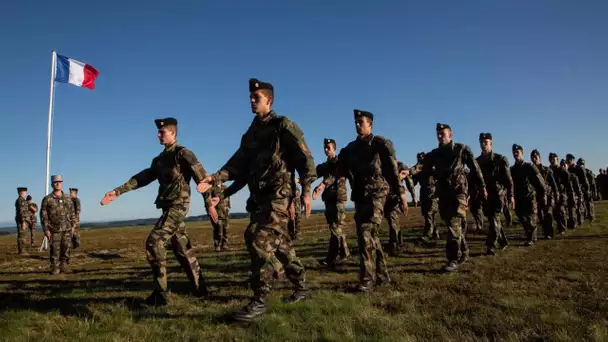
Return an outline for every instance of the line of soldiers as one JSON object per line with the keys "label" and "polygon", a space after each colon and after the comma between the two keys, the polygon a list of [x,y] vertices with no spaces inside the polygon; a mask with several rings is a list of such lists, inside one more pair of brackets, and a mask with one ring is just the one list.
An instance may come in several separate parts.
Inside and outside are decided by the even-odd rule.
{"label": "line of soldiers", "polygon": [[[70,195],[63,192],[63,177],[59,175],[52,175],[51,180],[53,192],[43,198],[40,208],[40,216],[42,229],[50,245],[50,252],[51,274],[70,273],[69,263],[70,259],[70,249],[80,247],[80,238],[79,233],[81,204],[77,188],[69,188]],[[30,249],[35,243],[35,228],[37,220],[36,215],[38,207],[32,200],[31,196],[27,195],[28,189],[24,187],[17,187],[19,197],[15,200],[16,213],[18,254],[24,256],[29,255],[25,250],[27,232],[30,231]]]}
{"label": "line of soldiers", "polygon": [[[298,198],[306,216],[310,216],[312,199],[321,195],[326,207],[325,213],[330,232],[328,253],[321,263],[331,268],[341,264],[350,254],[343,229],[347,179],[351,187],[350,199],[355,203],[355,221],[360,264],[358,291],[371,292],[375,286],[391,283],[387,262],[379,236],[379,228],[383,218],[387,218],[390,227],[389,250],[394,254],[402,244],[398,218],[408,212],[406,197],[408,187],[413,194],[414,181],[421,185],[420,201],[426,220],[425,237],[438,236],[434,216],[437,211],[448,228],[445,271],[455,271],[468,257],[466,239],[466,217],[472,193],[480,199],[484,214],[492,220],[488,246],[496,240],[507,243],[495,216],[504,210],[503,196],[507,197],[525,227],[529,243],[535,241],[536,199],[541,208],[546,208],[548,188],[537,166],[523,161],[523,149],[518,145],[512,146],[516,164],[509,168],[505,157],[486,152],[476,159],[468,146],[453,141],[450,125],[438,123],[436,129],[438,147],[418,157],[418,164],[411,169],[397,161],[391,140],[372,133],[374,113],[357,109],[353,111],[357,137],[337,153],[335,140],[327,138],[323,142],[327,161],[316,166],[300,127],[293,121],[273,111],[274,87],[269,83],[250,78],[249,87],[251,110],[255,117],[241,139],[239,147],[218,171],[209,175],[192,151],[177,142],[178,122],[172,117],[155,120],[159,142],[164,148],[148,167],[131,177],[128,181],[105,194],[100,204],[107,205],[118,197],[158,180],[159,186],[155,204],[163,212],[146,240],[147,257],[153,272],[154,290],[145,302],[154,306],[167,305],[166,248],[170,246],[193,286],[193,293],[198,296],[208,295],[208,290],[184,223],[191,201],[190,180],[195,180],[197,192],[202,194],[211,221],[218,222],[217,205],[247,185],[250,193],[246,209],[250,215],[250,221],[244,233],[246,247],[251,259],[250,283],[253,295],[249,304],[233,313],[232,318],[238,321],[249,321],[265,312],[272,283],[282,272],[293,285],[293,293],[282,300],[287,303],[295,303],[312,297],[304,267],[291,242],[298,237],[299,229],[295,223]],[[486,133],[479,139],[485,147],[492,138]],[[323,181],[312,190],[312,184],[321,177]],[[220,187],[225,181],[234,181],[229,187]],[[567,184],[574,178],[568,173]],[[578,200],[573,196],[560,198]],[[563,171],[570,167],[564,162]]]}

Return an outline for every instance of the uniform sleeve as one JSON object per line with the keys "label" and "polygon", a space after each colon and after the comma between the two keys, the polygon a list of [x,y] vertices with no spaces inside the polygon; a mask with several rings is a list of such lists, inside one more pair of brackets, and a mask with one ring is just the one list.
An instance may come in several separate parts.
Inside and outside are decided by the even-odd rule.
{"label": "uniform sleeve", "polygon": [[194,153],[190,149],[184,148],[179,151],[182,160],[186,162],[192,172],[193,178],[196,184],[200,183],[207,175],[207,172]]}
{"label": "uniform sleeve", "polygon": [[545,182],[536,165],[529,163],[527,168],[528,170],[528,175],[530,182],[535,189],[537,193],[540,197],[544,197],[546,194],[546,187]]}
{"label": "uniform sleeve", "polygon": [[550,168],[547,168],[547,179],[548,185],[551,189],[552,190],[553,198],[556,199],[558,198],[559,191],[555,177],[554,173],[553,172]]}
{"label": "uniform sleeve", "polygon": [[576,195],[580,197],[583,195],[583,194],[578,177],[574,174],[571,174],[571,178],[573,186],[574,193],[578,194]]}
{"label": "uniform sleeve", "polygon": [[582,174],[582,177],[579,177],[579,180],[582,191],[586,193],[589,192],[590,188],[586,173],[585,174],[585,170],[579,167],[577,172],[580,174]]}
{"label": "uniform sleeve", "polygon": [[40,216],[41,224],[42,228],[45,233],[49,231],[48,222],[48,217],[47,204],[48,202],[47,197],[44,197],[41,204]]}
{"label": "uniform sleeve", "polygon": [[303,133],[296,123],[286,119],[283,123],[284,127],[281,140],[286,146],[291,159],[294,161],[296,170],[297,170],[302,188],[302,192],[306,194],[310,193],[311,184],[317,179],[316,169],[312,155],[307,146]]}
{"label": "uniform sleeve", "polygon": [[592,192],[592,196],[594,196],[597,192],[595,177],[592,171],[588,169],[586,169],[587,179],[590,186],[590,191]]}
{"label": "uniform sleeve", "polygon": [[507,191],[507,196],[509,199],[514,197],[514,185],[511,173],[511,170],[508,159],[504,156],[503,155],[501,162],[501,170],[503,174],[503,184]]}
{"label": "uniform sleeve", "polygon": [[72,227],[76,227],[79,222],[78,218],[75,213],[75,207],[74,201],[66,201],[71,207],[69,211],[68,209],[68,218]]}
{"label": "uniform sleeve", "polygon": [[144,187],[156,180],[157,176],[151,167],[141,171],[132,177],[124,184],[114,189],[116,191],[117,195],[121,195],[130,191],[135,190],[139,188]]}
{"label": "uniform sleeve", "polygon": [[239,191],[244,188],[244,186],[248,184],[245,180],[241,179],[236,179],[238,180],[233,181],[233,183],[225,189],[219,197],[223,199],[224,198],[228,198],[230,197]]}
{"label": "uniform sleeve", "polygon": [[81,202],[80,198],[75,198],[74,201],[74,208],[77,216],[79,219],[81,212]]}
{"label": "uniform sleeve", "polygon": [[409,174],[405,179],[405,184],[407,189],[410,193],[413,201],[416,201],[415,187],[414,182],[411,176]]}
{"label": "uniform sleeve", "polygon": [[377,137],[379,150],[378,148],[379,155],[382,165],[382,169],[383,175],[390,187],[392,193],[396,195],[400,195],[400,184],[398,166],[395,150],[392,143],[389,139]]}
{"label": "uniform sleeve", "polygon": [[351,188],[355,188],[354,177],[346,162],[349,154],[349,145],[346,147],[341,149],[338,155],[338,159],[336,165],[336,171],[334,175],[330,175],[330,182],[328,182],[328,179],[324,179],[324,183],[326,183],[326,185],[330,185],[338,179],[341,178],[345,178],[349,181]]}
{"label": "uniform sleeve", "polygon": [[473,154],[470,148],[466,144],[462,150],[463,162],[467,165],[469,169],[472,174],[473,179],[475,179],[478,186],[481,189],[486,187],[482,172],[481,171],[476,159]]}
{"label": "uniform sleeve", "polygon": [[21,218],[21,220],[26,220],[30,217],[30,213],[28,203],[26,200],[23,200],[19,199],[18,202],[18,206],[19,214]]}

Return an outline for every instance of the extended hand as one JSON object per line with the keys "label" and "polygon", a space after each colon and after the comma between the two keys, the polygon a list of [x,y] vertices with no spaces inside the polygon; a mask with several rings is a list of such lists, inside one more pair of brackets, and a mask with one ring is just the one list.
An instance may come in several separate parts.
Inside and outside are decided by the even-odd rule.
{"label": "extended hand", "polygon": [[484,200],[487,200],[488,196],[487,190],[484,186],[484,188],[482,188],[481,193],[483,197]]}
{"label": "extended hand", "polygon": [[310,216],[311,212],[311,207],[312,199],[310,193],[305,193],[307,194],[303,194],[302,198],[302,202],[304,206],[305,214],[305,216],[308,218]]}
{"label": "extended hand", "polygon": [[288,209],[290,220],[295,220],[295,206],[293,201],[292,201]]}
{"label": "extended hand", "polygon": [[417,200],[415,200],[413,201],[414,207],[418,207],[419,203],[419,201]]}
{"label": "extended hand", "polygon": [[511,209],[514,210],[515,210],[515,202],[514,197],[511,197],[510,199],[511,205]]}
{"label": "extended hand", "polygon": [[197,191],[200,193],[204,193],[208,191],[212,186],[213,178],[212,176],[206,176],[197,186]]}
{"label": "extended hand", "polygon": [[208,215],[213,222],[216,223],[218,222],[218,215],[215,206],[211,206],[213,207],[209,207],[207,210]]}
{"label": "extended hand", "polygon": [[312,199],[315,200],[316,200],[325,188],[325,184],[323,182],[316,187],[315,188],[313,192],[313,196]]}
{"label": "extended hand", "polygon": [[111,191],[106,193],[104,197],[101,202],[101,205],[106,205],[110,203],[118,197],[117,192],[113,190]]}

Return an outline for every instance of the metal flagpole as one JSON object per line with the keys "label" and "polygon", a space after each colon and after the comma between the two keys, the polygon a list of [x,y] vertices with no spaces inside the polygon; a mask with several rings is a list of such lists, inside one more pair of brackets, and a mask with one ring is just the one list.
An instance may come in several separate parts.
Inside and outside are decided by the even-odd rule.
{"label": "metal flagpole", "polygon": [[49,105],[48,116],[47,139],[46,162],[45,194],[45,196],[49,194],[50,162],[51,134],[52,120],[52,115],[54,100],[55,77],[56,67],[56,53],[53,49],[52,54],[52,62],[50,84],[50,92]]}

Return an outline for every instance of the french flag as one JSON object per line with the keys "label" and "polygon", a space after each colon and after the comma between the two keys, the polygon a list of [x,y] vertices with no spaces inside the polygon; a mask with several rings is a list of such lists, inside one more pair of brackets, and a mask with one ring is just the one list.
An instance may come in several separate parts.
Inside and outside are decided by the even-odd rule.
{"label": "french flag", "polygon": [[55,80],[56,82],[69,83],[77,86],[91,89],[95,89],[95,85],[94,82],[99,73],[99,71],[90,65],[61,55],[57,54],[57,58]]}

